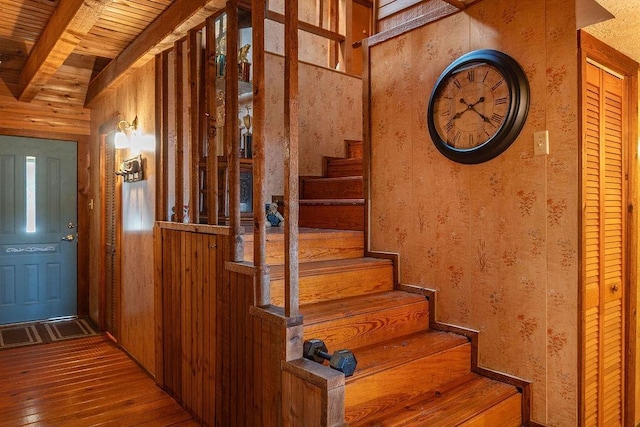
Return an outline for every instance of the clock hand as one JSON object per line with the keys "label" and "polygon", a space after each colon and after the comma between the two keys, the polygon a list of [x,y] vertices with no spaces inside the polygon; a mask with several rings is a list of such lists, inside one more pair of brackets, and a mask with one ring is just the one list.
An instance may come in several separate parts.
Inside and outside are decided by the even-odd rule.
{"label": "clock hand", "polygon": [[477,111],[472,105],[470,109],[477,113],[482,119],[485,122],[490,124],[495,127],[495,126],[490,119],[486,116]]}

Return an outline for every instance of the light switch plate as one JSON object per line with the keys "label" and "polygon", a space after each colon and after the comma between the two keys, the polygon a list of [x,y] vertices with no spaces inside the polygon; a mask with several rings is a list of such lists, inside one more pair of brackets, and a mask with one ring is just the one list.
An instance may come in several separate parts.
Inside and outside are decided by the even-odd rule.
{"label": "light switch plate", "polygon": [[534,132],[534,156],[549,155],[549,136],[548,129],[544,131]]}

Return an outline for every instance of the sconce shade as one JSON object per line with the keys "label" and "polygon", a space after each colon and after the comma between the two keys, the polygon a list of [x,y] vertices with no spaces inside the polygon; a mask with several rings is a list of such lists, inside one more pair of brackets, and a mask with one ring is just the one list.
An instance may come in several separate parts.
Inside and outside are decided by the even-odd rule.
{"label": "sconce shade", "polygon": [[126,134],[122,131],[119,131],[115,133],[114,143],[115,149],[126,149],[130,147],[130,143],[129,139]]}

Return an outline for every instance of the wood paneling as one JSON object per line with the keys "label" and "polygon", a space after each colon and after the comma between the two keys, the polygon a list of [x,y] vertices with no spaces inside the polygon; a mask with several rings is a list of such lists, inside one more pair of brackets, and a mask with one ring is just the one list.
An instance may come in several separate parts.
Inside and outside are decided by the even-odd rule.
{"label": "wood paneling", "polygon": [[79,43],[82,36],[86,34],[97,20],[103,10],[112,0],[69,0],[62,3],[52,16],[33,49],[20,75],[18,93],[19,100],[28,102],[32,100],[36,95],[46,84]]}
{"label": "wood paneling", "polygon": [[222,0],[176,0],[133,41],[115,58],[109,64],[90,84],[87,93],[86,104],[91,105],[101,93],[121,80],[151,59],[157,54],[171,47],[177,40],[186,35],[187,31],[204,22],[207,17],[223,7],[224,3]]}
{"label": "wood paneling", "polygon": [[90,110],[80,107],[51,102],[43,102],[35,101],[31,103],[23,103],[16,100],[12,95],[2,92],[0,87],[0,128],[26,132],[41,132],[47,134],[90,135]]}
{"label": "wood paneling", "polygon": [[222,235],[156,227],[156,267],[156,277],[160,282],[156,284],[156,306],[159,311],[157,327],[158,331],[158,382],[203,424],[214,425],[214,395],[216,387],[216,348],[216,328],[222,316],[222,306],[218,305],[222,264],[228,249],[228,236]]}
{"label": "wood paneling", "polygon": [[254,284],[256,269],[249,264],[229,262],[233,238],[228,227],[189,224],[157,223],[156,234],[156,271],[156,306],[162,313],[156,326],[159,347],[157,381],[204,425],[248,425],[277,426],[282,424],[281,401],[282,394],[281,361],[300,358],[302,334],[301,318],[285,318],[280,308],[264,310],[254,307],[256,291]]}
{"label": "wood paneling", "polygon": [[294,361],[283,364],[283,401],[288,402],[288,407],[283,413],[283,425],[293,427],[302,425],[333,426],[344,426],[344,375],[323,365],[304,359],[299,359]]}

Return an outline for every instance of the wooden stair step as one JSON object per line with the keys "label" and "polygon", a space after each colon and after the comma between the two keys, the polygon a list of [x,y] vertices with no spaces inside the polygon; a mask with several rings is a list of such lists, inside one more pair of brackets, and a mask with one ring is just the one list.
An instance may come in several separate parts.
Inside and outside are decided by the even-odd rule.
{"label": "wooden stair step", "polygon": [[[451,333],[429,330],[395,338],[381,343],[353,350],[359,364],[353,377],[347,378],[346,403],[348,422],[354,422],[381,410],[389,409],[399,403],[416,396],[430,391],[434,391],[457,378],[467,375],[471,369],[471,344],[466,337]],[[416,373],[420,374],[420,381],[416,381]]]}
{"label": "wooden stair step", "polygon": [[[362,231],[340,230],[327,230],[299,228],[299,262],[354,258],[360,258],[364,256],[364,240]],[[266,262],[271,265],[284,264],[284,229],[279,227],[267,228],[266,238],[267,242],[266,253]],[[243,234],[244,242],[244,261],[253,262],[253,233]]]}
{"label": "wooden stair step", "polygon": [[399,402],[389,410],[382,410],[363,420],[349,424],[353,426],[382,426],[389,427],[415,425],[441,427],[469,425],[478,426],[518,426],[522,425],[521,407],[522,403],[522,396],[515,387],[474,374],[469,374],[460,380],[455,381],[433,392],[420,395],[409,400]]}
{"label": "wooden stair step", "polygon": [[323,339],[331,352],[342,348],[353,349],[387,341],[389,337],[407,335],[420,331],[428,330],[429,323],[429,310],[428,301],[422,296],[401,291],[391,291],[379,293],[346,298],[301,306],[301,312],[304,317],[304,339],[317,338]]}
{"label": "wooden stair step", "polygon": [[354,140],[345,140],[347,157],[350,158],[363,158],[363,142]]}
{"label": "wooden stair step", "polygon": [[326,160],[324,175],[327,177],[363,176],[362,158],[331,158]]}
{"label": "wooden stair step", "polygon": [[[353,296],[393,290],[393,266],[391,260],[365,257],[361,258],[342,259],[323,261],[305,262],[299,264],[299,300],[301,305]],[[284,265],[273,265],[271,269],[271,303],[282,307],[284,303]]]}
{"label": "wooden stair step", "polygon": [[299,200],[299,227],[305,227],[327,229],[364,231],[364,199],[311,199],[311,200]]}
{"label": "wooden stair step", "polygon": [[300,189],[300,199],[360,199],[364,197],[363,176],[349,176],[347,177],[305,177],[301,178]]}

